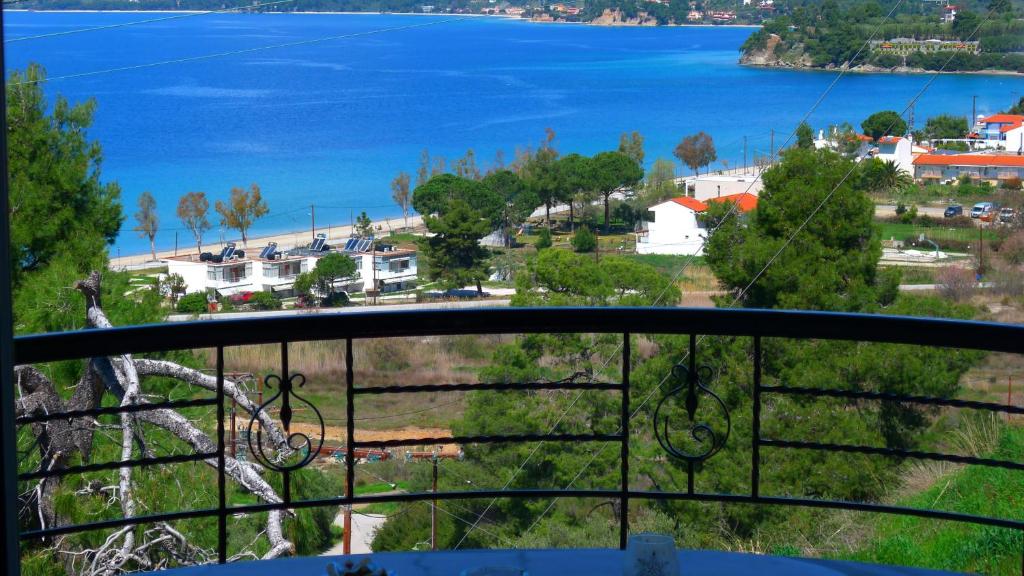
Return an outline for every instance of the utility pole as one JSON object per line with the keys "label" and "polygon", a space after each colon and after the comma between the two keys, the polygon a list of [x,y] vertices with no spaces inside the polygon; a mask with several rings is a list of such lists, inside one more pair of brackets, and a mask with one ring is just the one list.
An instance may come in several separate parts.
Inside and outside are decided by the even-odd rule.
{"label": "utility pole", "polygon": [[774,131],[773,127],[770,131],[770,151],[769,164],[774,164],[774,154],[775,156],[774,147]]}
{"label": "utility pole", "polygon": [[913,132],[914,126],[914,103],[912,102],[909,107],[908,120],[908,129],[907,133],[910,134]]}
{"label": "utility pole", "polygon": [[980,283],[984,268],[984,256],[983,237],[983,233],[984,227],[979,222],[979,263],[977,273],[977,279]]}
{"label": "utility pole", "polygon": [[743,137],[743,173],[746,174],[747,172],[747,137],[745,134]]}
{"label": "utility pole", "polygon": [[972,95],[972,114],[969,123],[969,127],[973,127],[976,122],[976,105],[977,95]]}
{"label": "utility pole", "polygon": [[312,237],[314,238],[316,237],[315,226],[315,205],[311,203],[311,213],[310,211],[311,219],[311,225]]}
{"label": "utility pole", "polygon": [[177,256],[178,254],[178,231],[175,231],[175,242],[174,255]]}
{"label": "utility pole", "polygon": [[432,492],[435,496],[432,502],[431,511],[431,550],[437,550],[437,503],[436,494],[438,490],[438,456],[435,451],[432,458]]}

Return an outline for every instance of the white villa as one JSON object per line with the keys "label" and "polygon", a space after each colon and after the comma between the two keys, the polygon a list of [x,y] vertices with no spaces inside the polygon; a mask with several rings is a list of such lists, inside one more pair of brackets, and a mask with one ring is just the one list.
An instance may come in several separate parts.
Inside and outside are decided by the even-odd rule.
{"label": "white villa", "polygon": [[912,139],[908,137],[884,136],[874,142],[865,144],[862,159],[876,158],[884,162],[892,161],[902,170],[912,175],[914,171],[913,160],[913,153],[914,145]]}
{"label": "white villa", "polygon": [[[698,215],[707,209],[708,203],[686,196],[671,199],[651,207],[649,211],[653,213],[653,217],[637,235],[637,254],[703,255],[704,242],[707,237],[707,227]],[[740,212],[745,213],[755,209],[757,204],[757,196],[747,193],[739,193],[708,199],[708,202],[734,202]]]}
{"label": "white villa", "polygon": [[333,250],[325,244],[326,238],[321,234],[308,246],[281,252],[273,242],[262,249],[258,256],[237,249],[233,243],[228,243],[219,256],[191,254],[165,258],[169,274],[178,274],[185,280],[186,292],[214,292],[222,296],[230,296],[238,293],[264,291],[291,297],[295,278],[300,274],[314,269],[319,258],[331,253],[342,253],[354,259],[357,267],[356,276],[337,283],[336,288],[352,292],[360,292],[377,288],[384,292],[404,289],[414,285],[417,275],[416,251],[380,245],[376,250],[370,249],[370,241],[354,242],[351,238],[341,250]]}
{"label": "white villa", "polygon": [[999,149],[1014,153],[1024,153],[1024,115],[1002,114],[997,114],[986,117],[979,116],[972,133],[968,137],[977,148]]}

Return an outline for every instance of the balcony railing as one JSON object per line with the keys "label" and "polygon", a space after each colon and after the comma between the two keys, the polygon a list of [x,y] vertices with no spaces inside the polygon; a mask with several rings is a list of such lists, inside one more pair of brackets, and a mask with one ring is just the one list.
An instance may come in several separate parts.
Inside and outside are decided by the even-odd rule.
{"label": "balcony railing", "polygon": [[[480,309],[366,313],[351,317],[300,316],[139,326],[17,337],[14,352],[17,365],[126,354],[209,348],[216,349],[216,398],[27,416],[16,421],[20,426],[56,420],[172,408],[216,406],[217,448],[215,452],[87,464],[58,470],[37,470],[20,474],[20,481],[102,470],[216,459],[218,506],[50,527],[20,533],[23,541],[85,531],[191,518],[214,517],[218,520],[218,561],[227,561],[227,520],[232,514],[369,503],[490,498],[606,498],[620,501],[619,545],[626,546],[631,500],[653,499],[827,508],[906,515],[1024,530],[1024,521],[886,504],[764,494],[761,490],[762,448],[806,450],[940,461],[1024,471],[1024,463],[951,454],[765,437],[761,432],[763,398],[778,395],[884,401],[1022,415],[1024,407],[961,399],[901,395],[888,392],[796,387],[762,384],[762,338],[814,339],[906,344],[1015,353],[1024,353],[1024,326],[921,318],[792,311],[622,308],[549,308],[541,309]],[[313,460],[312,452],[295,465],[269,465],[283,476],[282,502],[230,505],[226,502],[224,348],[239,345],[280,344],[281,376],[269,377],[279,383],[276,394],[259,409],[278,401],[288,407],[304,401],[291,384],[301,376],[288,369],[288,342],[340,339],[345,345],[345,386],[347,417],[345,463],[347,496],[296,501],[289,488],[291,473]],[[575,378],[549,382],[359,386],[353,364],[353,342],[392,337],[537,333],[621,334],[621,379],[616,382],[581,381]],[[603,489],[522,489],[426,492],[355,496],[355,450],[444,443],[448,444],[538,442],[616,442],[620,453],[619,486]],[[614,391],[622,395],[618,433],[494,435],[355,441],[356,396],[482,390],[494,392],[561,389]],[[636,490],[630,487],[630,445],[631,334],[690,335],[687,363],[676,366],[677,384],[661,401],[675,394],[684,401],[690,420],[672,425],[704,440],[702,450],[689,452],[674,445],[656,425],[654,435],[668,454],[686,464],[687,489],[679,492]],[[729,442],[729,410],[701,377],[699,335],[751,337],[752,421],[749,493],[698,492],[693,483],[699,466]],[[693,419],[698,402],[718,411],[720,427]],[[292,410],[281,410],[281,419],[287,436]],[[308,439],[313,450],[324,440],[321,418],[321,437]]]}

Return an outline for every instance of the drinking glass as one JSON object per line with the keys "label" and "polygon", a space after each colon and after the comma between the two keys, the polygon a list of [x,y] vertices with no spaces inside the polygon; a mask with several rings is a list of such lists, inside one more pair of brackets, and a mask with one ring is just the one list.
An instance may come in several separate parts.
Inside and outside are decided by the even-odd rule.
{"label": "drinking glass", "polygon": [[674,541],[671,536],[651,533],[632,534],[629,539],[624,562],[624,576],[679,576],[680,570]]}

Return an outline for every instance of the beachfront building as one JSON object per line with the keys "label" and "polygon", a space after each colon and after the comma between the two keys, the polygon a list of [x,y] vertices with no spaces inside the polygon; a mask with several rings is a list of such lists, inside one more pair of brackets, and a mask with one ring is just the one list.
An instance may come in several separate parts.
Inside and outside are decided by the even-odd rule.
{"label": "beachfront building", "polygon": [[1016,153],[1024,153],[1024,115],[1004,114],[996,114],[985,117],[980,115],[969,137],[976,148],[1000,149]]}
{"label": "beachfront building", "polygon": [[739,213],[748,213],[757,207],[757,196],[747,193],[738,193],[711,198],[706,202],[685,196],[674,198],[651,207],[648,211],[653,214],[652,220],[644,223],[637,234],[636,247],[638,254],[702,255],[705,241],[708,232],[701,215],[708,207],[710,202],[728,202],[734,204]]}
{"label": "beachfront building", "polygon": [[1015,154],[997,153],[971,153],[967,154],[922,154],[913,161],[915,179],[922,183],[948,183],[965,176],[975,181],[982,181],[997,185],[1016,179],[1019,181],[1024,178],[1024,156]]}
{"label": "beachfront building", "polygon": [[242,293],[264,291],[287,297],[294,296],[293,287],[296,276],[315,269],[318,260],[327,254],[340,252],[352,258],[356,264],[357,274],[351,278],[339,280],[335,286],[336,291],[359,292],[376,289],[385,292],[407,289],[415,285],[417,274],[416,251],[383,245],[371,249],[372,239],[350,239],[337,250],[326,246],[321,235],[311,245],[278,252],[276,244],[272,243],[255,254],[237,249],[233,243],[229,243],[218,256],[190,254],[165,258],[169,274],[178,274],[184,279],[187,293],[198,292],[211,292],[221,296],[230,296]]}
{"label": "beachfront building", "polygon": [[757,197],[764,186],[758,172],[753,171],[749,174],[737,174],[723,175],[719,174],[703,175],[684,179],[687,191],[692,192],[693,197],[700,201],[705,201],[743,193],[747,193]]}

